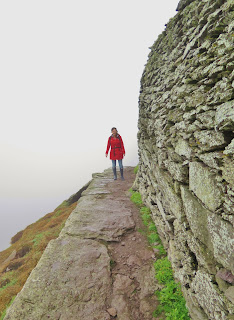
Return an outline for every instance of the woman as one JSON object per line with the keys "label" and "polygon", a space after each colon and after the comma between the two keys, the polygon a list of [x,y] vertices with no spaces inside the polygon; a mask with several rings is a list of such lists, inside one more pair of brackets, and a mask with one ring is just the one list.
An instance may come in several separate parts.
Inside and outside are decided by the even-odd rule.
{"label": "woman", "polygon": [[123,142],[121,137],[118,133],[117,129],[114,126],[111,130],[112,134],[109,138],[108,140],[106,152],[106,158],[108,155],[108,153],[111,146],[110,157],[111,161],[112,159],[112,167],[114,175],[114,180],[117,180],[116,167],[116,160],[118,160],[118,162],[121,174],[121,179],[124,180],[123,173],[123,167],[122,160],[125,155],[125,151]]}

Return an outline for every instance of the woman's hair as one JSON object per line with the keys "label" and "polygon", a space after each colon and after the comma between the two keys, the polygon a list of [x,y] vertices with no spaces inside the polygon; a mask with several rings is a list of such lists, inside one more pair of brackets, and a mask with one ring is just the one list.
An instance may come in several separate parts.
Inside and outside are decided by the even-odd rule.
{"label": "woman's hair", "polygon": [[118,131],[116,127],[112,127],[111,129],[111,133],[114,129],[117,131],[118,133]]}

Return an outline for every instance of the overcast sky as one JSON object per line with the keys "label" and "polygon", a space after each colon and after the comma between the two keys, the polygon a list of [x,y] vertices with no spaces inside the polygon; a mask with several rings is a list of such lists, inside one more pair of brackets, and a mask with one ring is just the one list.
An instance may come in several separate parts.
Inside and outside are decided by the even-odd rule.
{"label": "overcast sky", "polygon": [[28,1],[2,0],[0,4],[0,85],[1,89],[0,100],[1,111],[0,126],[0,197],[0,250],[8,247],[11,236],[54,209],[65,199],[77,191],[90,179],[93,172],[100,172],[111,166],[110,160],[105,158],[106,143],[112,126],[116,126],[125,143],[126,155],[123,164],[135,166],[138,162],[137,153],[137,138],[138,100],[140,85],[140,80],[151,46],[163,30],[168,20],[176,14],[177,0],[148,0],[142,1],[124,0],[113,1],[109,0],[69,1],[52,0]]}

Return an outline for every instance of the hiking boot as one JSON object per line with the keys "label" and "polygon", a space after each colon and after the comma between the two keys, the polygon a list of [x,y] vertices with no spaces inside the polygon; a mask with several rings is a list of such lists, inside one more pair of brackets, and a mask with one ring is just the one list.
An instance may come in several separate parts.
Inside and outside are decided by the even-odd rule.
{"label": "hiking boot", "polygon": [[121,178],[123,180],[125,180],[123,176],[123,168],[120,168]]}
{"label": "hiking boot", "polygon": [[114,175],[114,180],[117,180],[116,167],[112,168]]}

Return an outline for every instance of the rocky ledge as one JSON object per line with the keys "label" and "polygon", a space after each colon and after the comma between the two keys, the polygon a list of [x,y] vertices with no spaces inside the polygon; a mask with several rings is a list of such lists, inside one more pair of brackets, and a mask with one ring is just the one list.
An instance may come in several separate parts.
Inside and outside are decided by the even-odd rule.
{"label": "rocky ledge", "polygon": [[125,171],[125,181],[118,180],[114,181],[112,177],[112,172],[110,168],[101,173],[94,174],[90,184],[86,190],[82,192],[76,208],[71,214],[66,222],[65,226],[57,239],[50,241],[36,268],[33,270],[23,288],[7,312],[4,320],[43,320],[47,319],[60,320],[70,319],[103,320],[115,319],[124,320],[150,320],[157,303],[154,293],[156,286],[154,275],[153,261],[154,255],[145,238],[142,234],[136,231],[137,227],[142,227],[138,209],[130,200],[128,190],[131,186],[135,177],[132,167],[127,167]]}

